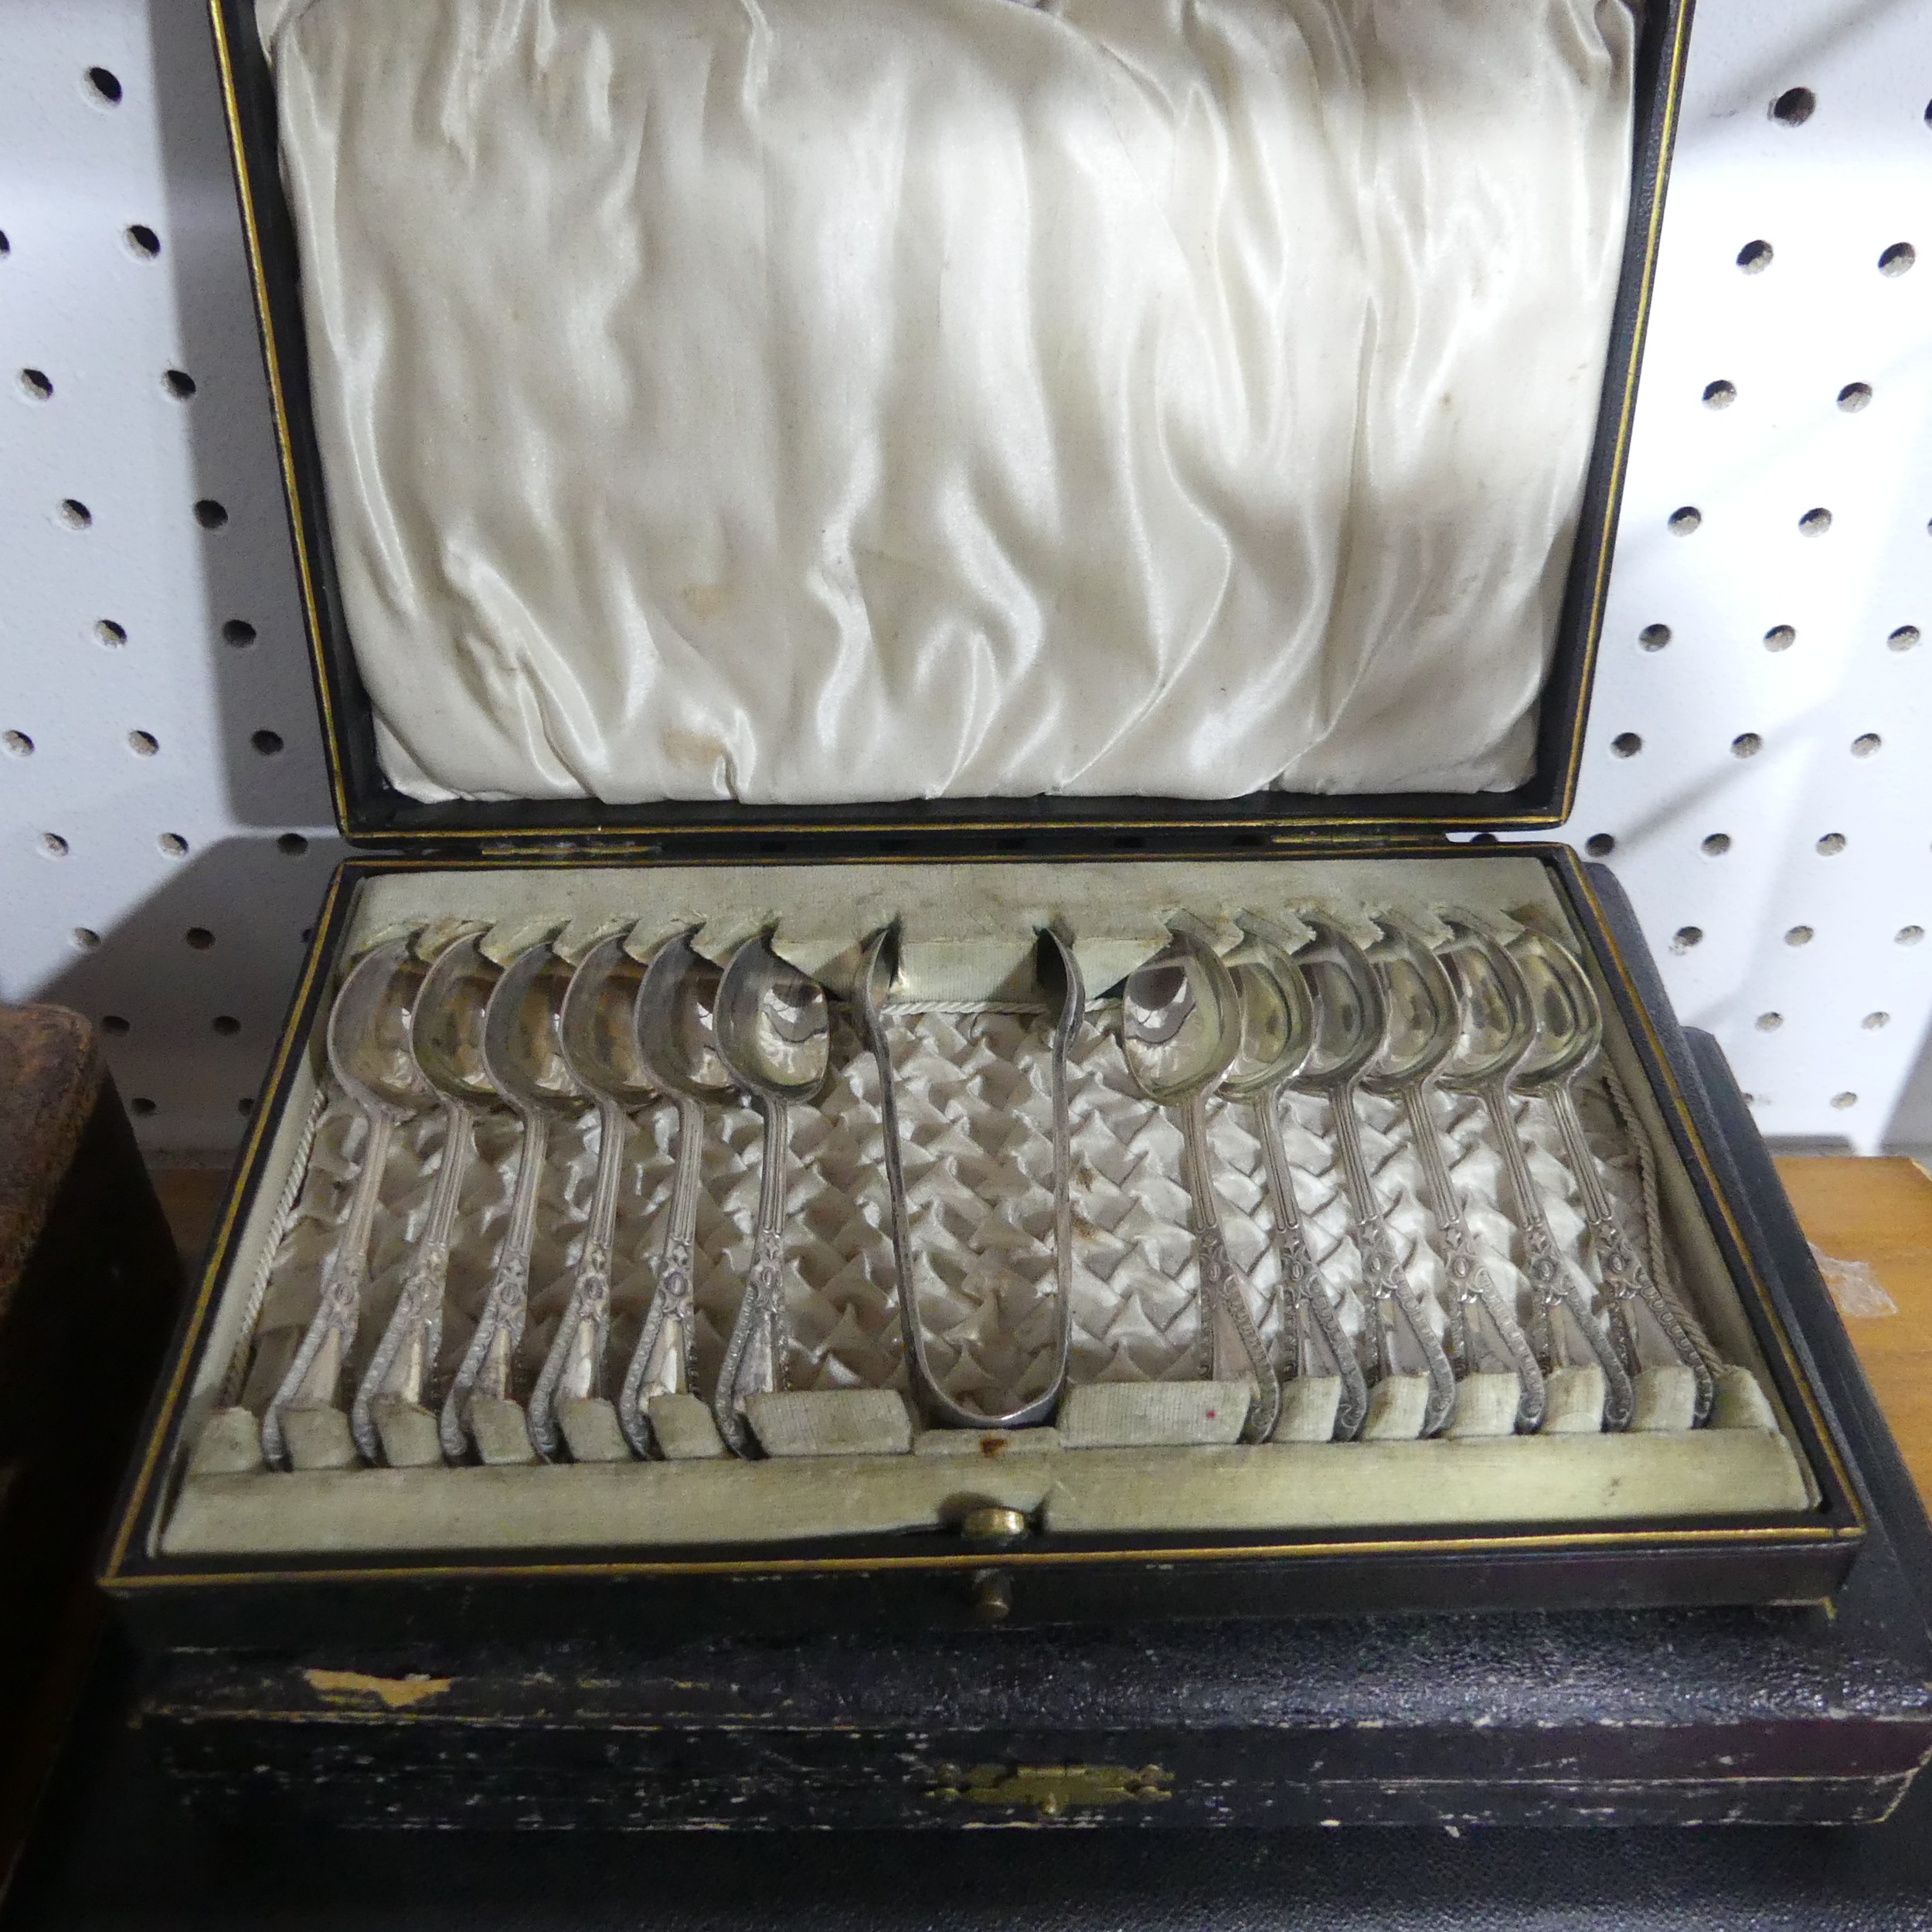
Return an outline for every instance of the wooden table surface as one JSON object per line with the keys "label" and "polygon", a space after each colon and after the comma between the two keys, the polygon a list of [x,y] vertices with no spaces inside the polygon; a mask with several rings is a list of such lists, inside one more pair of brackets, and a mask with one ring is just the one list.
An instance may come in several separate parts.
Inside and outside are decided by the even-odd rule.
{"label": "wooden table surface", "polygon": [[[1832,1260],[1866,1264],[1898,1310],[1895,1315],[1846,1316],[1848,1330],[1923,1497],[1932,1505],[1932,1177],[1908,1158],[1784,1158],[1776,1163],[1801,1225],[1816,1247]],[[156,1185],[184,1256],[198,1257],[226,1189],[227,1176],[223,1170],[175,1168],[157,1172]]]}

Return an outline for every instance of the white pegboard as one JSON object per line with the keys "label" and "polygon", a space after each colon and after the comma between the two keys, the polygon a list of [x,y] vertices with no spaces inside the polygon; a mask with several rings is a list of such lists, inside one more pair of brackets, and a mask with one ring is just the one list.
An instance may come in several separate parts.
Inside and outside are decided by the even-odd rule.
{"label": "white pegboard", "polygon": [[[1774,1135],[1932,1142],[1932,1072],[1918,1071],[1932,1015],[1932,946],[1897,944],[1901,929],[1932,927],[1926,688],[1932,665],[1932,0],[1702,0],[1696,28],[1575,838],[1603,842],[1636,902],[1682,1017],[1717,1032]],[[151,1150],[218,1151],[239,1134],[335,855],[270,421],[201,0],[0,0],[0,727],[33,747],[0,750],[0,997],[55,997],[115,1023],[110,1057]],[[1906,274],[1882,274],[1880,257],[1903,241],[1928,255]],[[1808,115],[1774,118],[1770,104],[1800,87],[1815,97]],[[1755,242],[1772,250],[1758,273],[1737,260]],[[1840,392],[1862,383],[1866,406],[1842,410]],[[1808,536],[1799,519],[1819,508],[1831,528]],[[1927,633],[1916,648],[1890,648],[1906,626]],[[1703,400],[1714,383],[1736,392],[1723,409]]]}

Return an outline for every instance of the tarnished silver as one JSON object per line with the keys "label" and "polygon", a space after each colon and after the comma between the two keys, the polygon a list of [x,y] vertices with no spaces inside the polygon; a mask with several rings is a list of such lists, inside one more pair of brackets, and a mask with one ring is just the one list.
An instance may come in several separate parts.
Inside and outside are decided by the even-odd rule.
{"label": "tarnished silver", "polygon": [[776,954],[769,932],[740,945],[722,975],[714,1017],[716,1044],[736,1083],[760,1101],[764,1117],[759,1207],[753,1260],[714,1394],[714,1415],[726,1445],[739,1455],[750,1454],[753,1447],[743,1407],[748,1397],[783,1386],[787,1333],[783,1294],[784,1247],[783,1221],[789,1158],[789,1109],[818,1095],[829,1069],[830,1022],[825,995],[816,982]]}
{"label": "tarnished silver", "polygon": [[1281,1132],[1279,1111],[1281,1091],[1305,1060],[1314,1044],[1314,1015],[1305,982],[1289,952],[1244,922],[1247,941],[1227,962],[1240,1004],[1240,1046],[1221,1087],[1226,1097],[1250,1104],[1257,1123],[1273,1205],[1291,1378],[1332,1373],[1341,1383],[1333,1434],[1345,1441],[1358,1434],[1367,1414],[1366,1385],[1359,1360],[1342,1324],[1338,1307],[1310,1250]]}
{"label": "tarnished silver", "polygon": [[1036,1397],[1003,1413],[986,1414],[966,1409],[944,1392],[931,1372],[917,1305],[916,1257],[911,1241],[890,1049],[881,1008],[897,970],[896,930],[888,927],[868,941],[854,988],[852,1005],[877,1069],[903,1352],[914,1399],[923,1414],[939,1426],[967,1429],[1016,1429],[1046,1423],[1056,1410],[1067,1379],[1072,1336],[1072,1228],[1070,1120],[1066,1077],[1067,1051],[1084,1018],[1086,991],[1072,948],[1049,928],[1038,934],[1036,972],[1043,991],[1053,1000],[1050,1072],[1053,1117],[1056,1318],[1054,1362],[1047,1385]]}
{"label": "tarnished silver", "polygon": [[525,949],[504,970],[485,1009],[481,1056],[492,1084],[521,1121],[522,1134],[505,1230],[475,1329],[440,1411],[438,1434],[445,1457],[454,1463],[464,1460],[470,1444],[470,1406],[478,1395],[501,1400],[513,1396],[512,1369],[526,1323],[529,1271],[539,1198],[552,1121],[581,1113],[588,1100],[569,1071],[560,1047],[560,1011],[571,971],[546,940]]}
{"label": "tarnished silver", "polygon": [[1460,1022],[1457,1044],[1437,1073],[1439,1083],[1452,1090],[1470,1092],[1481,1098],[1515,1199],[1534,1309],[1533,1342],[1546,1374],[1570,1363],[1563,1319],[1565,1316],[1605,1379],[1604,1426],[1616,1430],[1627,1427],[1634,1410],[1633,1386],[1620,1355],[1595,1318],[1558,1249],[1512,1107],[1511,1095],[1518,1069],[1535,1046],[1537,1023],[1522,975],[1503,946],[1465,916],[1450,912],[1444,916],[1451,937],[1435,950],[1456,991]]}
{"label": "tarnished silver", "polygon": [[653,1294],[617,1403],[618,1422],[632,1448],[641,1458],[652,1452],[648,1404],[655,1396],[689,1392],[692,1381],[696,1218],[702,1175],[705,1104],[730,1099],[738,1089],[716,1046],[714,1021],[722,976],[719,968],[695,950],[695,929],[668,940],[654,955],[645,973],[634,1011],[640,1061],[649,1075],[676,1103],[679,1119],[676,1165]]}
{"label": "tarnished silver", "polygon": [[320,1300],[288,1369],[263,1415],[262,1437],[265,1460],[275,1467],[287,1460],[283,1415],[291,1407],[335,1408],[357,1330],[368,1282],[369,1242],[389,1151],[397,1126],[430,1105],[434,1097],[417,1067],[409,1045],[410,1009],[427,969],[412,954],[413,934],[374,948],[355,965],[336,992],[326,1026],[326,1050],[332,1076],[363,1116],[366,1132],[348,1212],[322,1281]]}
{"label": "tarnished silver", "polygon": [[1454,1407],[1454,1373],[1400,1260],[1366,1157],[1357,1111],[1357,1090],[1383,1046],[1387,1018],[1380,982],[1358,947],[1331,921],[1310,913],[1303,916],[1315,938],[1296,955],[1314,999],[1315,1043],[1291,1084],[1326,1097],[1361,1265],[1363,1298],[1369,1312],[1378,1375],[1382,1378],[1421,1370],[1429,1384],[1421,1431],[1432,1434],[1446,1425]]}
{"label": "tarnished silver", "polygon": [[1234,1063],[1242,1040],[1240,1005],[1233,977],[1213,947],[1186,927],[1170,928],[1169,944],[1124,981],[1122,997],[1122,1047],[1129,1073],[1142,1094],[1177,1114],[1183,1134],[1185,1175],[1190,1200],[1208,1376],[1216,1381],[1252,1381],[1257,1393],[1243,1431],[1247,1440],[1267,1440],[1279,1421],[1281,1384],[1248,1307],[1245,1284],[1227,1251],[1213,1180],[1206,1119],[1206,1101]]}
{"label": "tarnished silver", "polygon": [[557,1408],[565,1399],[594,1397],[603,1390],[609,1335],[613,1240],[629,1112],[659,1097],[638,1055],[634,1008],[644,974],[620,933],[599,942],[586,954],[570,979],[560,1012],[559,1042],[570,1075],[596,1104],[599,1128],[598,1155],[589,1213],[570,1297],[530,1399],[526,1417],[532,1446],[545,1461],[555,1460],[561,1445]]}
{"label": "tarnished silver", "polygon": [[1387,1017],[1383,1049],[1362,1077],[1365,1089],[1400,1101],[1442,1240],[1447,1290],[1444,1298],[1451,1365],[1468,1375],[1491,1365],[1517,1376],[1520,1389],[1515,1426],[1526,1433],[1539,1427],[1546,1410],[1546,1392],[1541,1369],[1512,1307],[1493,1278],[1468,1222],[1445,1155],[1443,1134],[1430,1105],[1431,1079],[1455,1046],[1460,1022],[1454,988],[1426,942],[1400,919],[1385,913],[1378,920],[1381,937],[1366,954],[1380,985]]}
{"label": "tarnished silver", "polygon": [[496,1097],[481,1053],[484,1012],[500,971],[470,934],[442,948],[424,977],[412,1008],[409,1040],[418,1070],[437,1096],[444,1128],[443,1146],[424,1226],[389,1321],[367,1365],[350,1409],[351,1429],[359,1452],[373,1464],[383,1451],[378,1410],[419,1406],[430,1400],[440,1345],[452,1236],[464,1182],[474,1160],[476,1117]]}
{"label": "tarnished silver", "polygon": [[1526,929],[1509,943],[1509,954],[1522,976],[1535,1026],[1534,1042],[1512,1077],[1516,1090],[1546,1097],[1555,1116],[1569,1165],[1577,1182],[1597,1272],[1624,1366],[1633,1376],[1645,1366],[1639,1335],[1640,1317],[1647,1315],[1677,1361],[1691,1370],[1695,1381],[1694,1423],[1703,1423],[1709,1414],[1716,1390],[1712,1368],[1638,1250],[1623,1233],[1587,1143],[1574,1103],[1573,1083],[1597,1061],[1604,1032],[1600,1006],[1584,968],[1567,948],[1545,934]]}

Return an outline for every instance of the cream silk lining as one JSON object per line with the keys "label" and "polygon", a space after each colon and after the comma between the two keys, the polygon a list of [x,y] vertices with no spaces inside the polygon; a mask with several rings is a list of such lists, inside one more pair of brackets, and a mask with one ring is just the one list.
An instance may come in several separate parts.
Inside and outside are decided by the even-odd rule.
{"label": "cream silk lining", "polygon": [[1272,786],[1315,791],[1505,788],[1523,781],[1592,436],[1627,213],[1633,23],[1623,0],[262,0],[301,260],[315,405],[345,605],[390,777],[411,796],[736,798],[767,803],[1053,792],[1222,797]]}

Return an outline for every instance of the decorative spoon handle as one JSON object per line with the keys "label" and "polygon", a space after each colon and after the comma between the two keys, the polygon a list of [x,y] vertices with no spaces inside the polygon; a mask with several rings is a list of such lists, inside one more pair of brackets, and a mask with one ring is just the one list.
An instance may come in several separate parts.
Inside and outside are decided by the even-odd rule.
{"label": "decorative spoon handle", "polygon": [[333,1406],[338,1400],[341,1378],[355,1338],[369,1277],[369,1247],[395,1123],[388,1114],[367,1111],[368,1132],[342,1232],[324,1277],[318,1303],[291,1365],[263,1416],[262,1435],[265,1460],[277,1467],[287,1459],[282,1413],[289,1406]]}
{"label": "decorative spoon handle", "polygon": [[1467,1372],[1474,1369],[1467,1338],[1471,1304],[1479,1304],[1487,1315],[1519,1380],[1517,1427],[1527,1432],[1539,1427],[1546,1408],[1546,1388],[1535,1352],[1487,1267],[1462,1212],[1461,1202],[1444,1157],[1440,1131],[1428,1106],[1427,1090],[1420,1082],[1405,1089],[1403,1100],[1412,1142],[1418,1152],[1442,1236],[1450,1294],[1451,1328]]}
{"label": "decorative spoon handle", "polygon": [[1210,1376],[1218,1381],[1253,1380],[1257,1396],[1243,1433],[1246,1440],[1264,1442],[1271,1436],[1279,1420],[1281,1398],[1280,1380],[1253,1323],[1241,1275],[1227,1253],[1213,1185],[1203,1095],[1196,1093],[1179,1107],[1195,1228],[1195,1247],[1209,1348]]}
{"label": "decorative spoon handle", "polygon": [[647,1405],[653,1396],[685,1393],[690,1388],[695,1316],[694,1286],[696,1210],[701,1179],[704,1120],[701,1104],[688,1094],[678,1096],[679,1143],[672,1193],[653,1296],[630,1364],[617,1406],[619,1421],[628,1443],[641,1458],[651,1453]]}
{"label": "decorative spoon handle", "polygon": [[1561,1366],[1556,1348],[1556,1311],[1560,1306],[1566,1309],[1604,1376],[1606,1388],[1604,1418],[1607,1428],[1619,1430],[1627,1426],[1634,1409],[1634,1392],[1628,1374],[1614,1347],[1597,1325],[1563,1260],[1545,1213],[1505,1088],[1499,1084],[1485,1087],[1482,1096],[1494,1137],[1502,1155],[1516,1199],[1526,1249],[1526,1270],[1536,1306],[1540,1352],[1550,1369]]}
{"label": "decorative spoon handle", "polygon": [[1432,1434],[1446,1424],[1454,1404],[1454,1372],[1427,1320],[1418,1298],[1398,1258],[1392,1234],[1378,1199],[1362,1144],[1352,1088],[1345,1085],[1332,1090],[1330,1111],[1356,1233],[1365,1294],[1375,1326],[1380,1369],[1384,1377],[1396,1372],[1388,1309],[1391,1304],[1399,1313],[1422,1358],[1430,1386],[1421,1433]]}
{"label": "decorative spoon handle", "polygon": [[525,1117],[512,1206],[502,1247],[475,1330],[440,1413],[438,1433],[445,1457],[452,1462],[461,1462],[468,1450],[470,1406],[478,1392],[500,1399],[509,1394],[512,1360],[526,1328],[529,1277],[537,1208],[549,1131],[547,1117],[534,1111]]}
{"label": "decorative spoon handle", "polygon": [[598,1159],[584,1243],[570,1298],[530,1400],[526,1417],[532,1446],[546,1461],[554,1460],[560,1444],[556,1405],[564,1396],[593,1396],[600,1386],[608,1337],[612,1250],[625,1131],[625,1113],[614,1101],[599,1100],[600,1142]]}
{"label": "decorative spoon handle", "polygon": [[1264,1094],[1254,1104],[1274,1206],[1281,1281],[1287,1301],[1295,1348],[1294,1374],[1308,1373],[1306,1324],[1312,1320],[1342,1385],[1335,1426],[1335,1437],[1349,1440],[1358,1433],[1367,1414],[1366,1385],[1357,1355],[1341,1325],[1338,1311],[1309,1249],[1281,1131],[1276,1094]]}
{"label": "decorative spoon handle", "polygon": [[713,1410],[721,1435],[734,1454],[746,1457],[752,1449],[751,1434],[743,1413],[746,1398],[781,1387],[784,1367],[784,1317],[783,1301],[784,1238],[782,1226],[789,1149],[788,1107],[783,1100],[765,1097],[760,1196],[753,1258],[719,1378]]}
{"label": "decorative spoon handle", "polygon": [[1714,1400],[1715,1386],[1710,1366],[1693,1340],[1668,1296],[1655,1281],[1644,1260],[1620,1227],[1589,1148],[1570,1090],[1559,1085],[1549,1094],[1570,1168],[1577,1176],[1603,1288],[1619,1329],[1625,1362],[1633,1375],[1642,1367],[1634,1314],[1638,1303],[1650,1314],[1680,1362],[1691,1370],[1695,1381],[1694,1425],[1706,1420]]}

